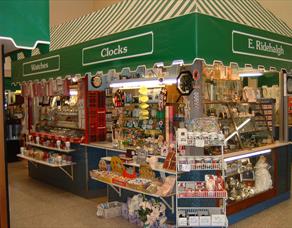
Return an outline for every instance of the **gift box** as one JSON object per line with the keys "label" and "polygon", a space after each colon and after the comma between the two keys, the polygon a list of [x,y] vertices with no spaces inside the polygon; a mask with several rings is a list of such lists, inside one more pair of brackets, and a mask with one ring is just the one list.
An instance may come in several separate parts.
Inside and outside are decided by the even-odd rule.
{"label": "gift box", "polygon": [[115,184],[125,187],[127,184],[127,179],[126,179],[122,177],[116,177],[112,179],[112,183]]}
{"label": "gift box", "polygon": [[215,215],[211,215],[211,222],[212,224],[210,225],[214,226],[225,227],[226,225],[226,216],[224,215],[217,214],[219,215],[213,214]]}
{"label": "gift box", "polygon": [[98,217],[111,218],[121,216],[122,203],[121,205],[121,203],[117,201],[113,201],[113,202],[99,204],[97,207],[97,215]]}

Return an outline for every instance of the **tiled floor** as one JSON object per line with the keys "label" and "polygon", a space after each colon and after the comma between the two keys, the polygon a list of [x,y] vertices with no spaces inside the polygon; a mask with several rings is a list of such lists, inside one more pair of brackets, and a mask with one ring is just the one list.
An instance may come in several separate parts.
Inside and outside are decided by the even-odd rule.
{"label": "tiled floor", "polygon": [[[127,228],[136,227],[121,218],[107,219],[101,219],[96,217],[96,206],[98,202],[105,201],[105,198],[93,199],[89,200],[85,199],[51,186],[32,179],[28,177],[27,172],[26,164],[21,162],[9,164],[10,196],[11,218],[11,228],[108,228],[113,228],[117,227],[122,228]],[[292,228],[292,199],[291,199],[255,215],[229,227],[233,228]]]}
{"label": "tiled floor", "polygon": [[98,202],[105,201],[107,200],[104,198],[92,199],[85,199],[70,193],[35,180],[28,177],[26,164],[25,162],[9,163],[9,184],[11,220],[11,228],[113,228],[117,227],[122,228],[128,228],[135,227],[122,218],[106,219],[97,218],[96,213],[96,206]]}

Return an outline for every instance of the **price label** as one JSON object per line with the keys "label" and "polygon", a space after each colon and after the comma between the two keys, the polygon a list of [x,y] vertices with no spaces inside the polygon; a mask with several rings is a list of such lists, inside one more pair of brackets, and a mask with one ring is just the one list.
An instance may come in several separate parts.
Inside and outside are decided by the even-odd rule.
{"label": "price label", "polygon": [[199,216],[189,216],[189,226],[199,226]]}
{"label": "price label", "polygon": [[204,147],[204,140],[202,139],[196,139],[195,142],[195,146],[198,147]]}
{"label": "price label", "polygon": [[191,165],[189,164],[182,164],[181,170],[185,172],[190,172],[191,170]]}
{"label": "price label", "polygon": [[178,218],[178,225],[181,226],[187,226],[187,218]]}

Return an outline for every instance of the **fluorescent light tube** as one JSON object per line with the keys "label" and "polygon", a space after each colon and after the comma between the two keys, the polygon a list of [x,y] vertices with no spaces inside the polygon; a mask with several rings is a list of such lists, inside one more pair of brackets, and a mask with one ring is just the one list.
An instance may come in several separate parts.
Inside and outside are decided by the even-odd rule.
{"label": "fluorescent light tube", "polygon": [[232,161],[241,159],[246,158],[252,157],[258,155],[267,154],[265,153],[270,153],[271,151],[271,149],[266,149],[268,150],[256,151],[258,152],[249,153],[245,154],[232,157],[226,158],[223,160],[226,162],[230,162]]}
{"label": "fluorescent light tube", "polygon": [[239,73],[239,77],[258,77],[263,76],[263,73],[261,72],[246,72],[244,73]]}
{"label": "fluorescent light tube", "polygon": [[135,80],[127,79],[130,81],[124,80],[122,81],[124,82],[119,81],[115,82],[114,80],[110,85],[111,88],[135,88],[143,86],[152,88],[153,87],[160,87],[164,85],[169,85],[176,84],[176,78],[169,78],[161,81],[158,80],[160,79],[143,80],[139,79]]}
{"label": "fluorescent light tube", "polygon": [[78,95],[78,91],[76,90],[70,90],[69,93],[70,96],[77,96]]}

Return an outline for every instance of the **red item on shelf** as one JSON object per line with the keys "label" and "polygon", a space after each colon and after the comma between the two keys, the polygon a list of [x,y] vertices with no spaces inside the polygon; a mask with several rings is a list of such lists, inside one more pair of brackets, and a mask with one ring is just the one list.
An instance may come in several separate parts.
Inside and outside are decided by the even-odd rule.
{"label": "red item on shelf", "polygon": [[122,186],[124,186],[125,187],[127,183],[127,181],[120,178],[120,177],[116,177],[112,179],[112,183],[115,184]]}
{"label": "red item on shelf", "polygon": [[135,179],[137,177],[136,172],[133,172],[133,174],[128,173],[126,169],[124,169],[123,172],[123,177],[130,178],[131,179]]}

